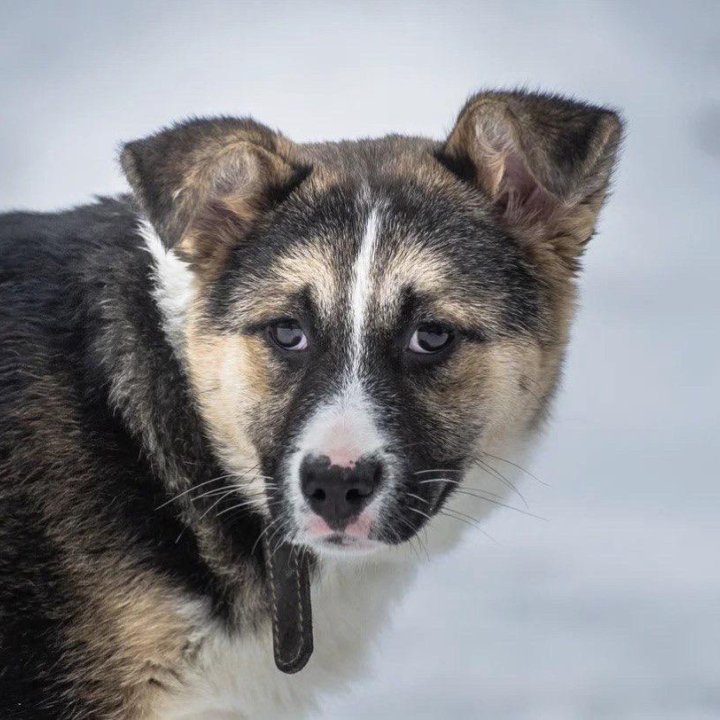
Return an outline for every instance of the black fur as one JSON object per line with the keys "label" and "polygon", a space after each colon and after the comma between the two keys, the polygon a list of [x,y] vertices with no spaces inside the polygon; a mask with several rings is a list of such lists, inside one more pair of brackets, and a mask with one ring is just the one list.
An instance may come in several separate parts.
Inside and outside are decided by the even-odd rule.
{"label": "black fur", "polygon": [[[13,213],[0,218],[0,621],[0,717],[9,719],[92,717],[110,708],[93,706],[78,669],[97,660],[86,656],[82,647],[68,648],[66,629],[84,614],[84,597],[67,574],[67,565],[77,563],[79,554],[91,565],[112,551],[124,556],[134,567],[156,573],[184,592],[211,599],[218,615],[227,620],[227,589],[201,558],[193,533],[188,531],[173,502],[157,510],[170,498],[160,477],[175,462],[198,483],[222,474],[203,434],[187,384],[160,328],[158,310],[150,295],[152,260],[137,232],[137,213],[128,198],[103,199],[92,205],[56,215]],[[155,458],[149,457],[137,432],[124,420],[122,408],[112,406],[109,395],[112,376],[132,364],[135,398],[156,421],[160,450]],[[259,533],[259,518],[235,516],[228,537],[239,562],[249,563],[252,543]],[[49,436],[61,437],[70,449],[61,462],[41,442]],[[57,406],[57,415],[48,412],[47,405]],[[156,467],[161,455],[167,467]]]}

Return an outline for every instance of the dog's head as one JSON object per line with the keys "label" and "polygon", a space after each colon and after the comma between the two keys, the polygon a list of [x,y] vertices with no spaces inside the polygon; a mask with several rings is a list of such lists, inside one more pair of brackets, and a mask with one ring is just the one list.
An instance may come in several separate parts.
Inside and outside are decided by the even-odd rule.
{"label": "dog's head", "polygon": [[[448,499],[482,469],[488,483],[498,483],[486,461],[525,441],[539,428],[557,384],[573,308],[575,274],[606,192],[621,133],[619,118],[609,111],[555,97],[518,93],[483,93],[468,101],[446,142],[396,136],[379,139],[302,146],[250,120],[219,119],[188,122],[124,147],[122,162],[139,202],[168,250],[182,258],[193,276],[192,295],[182,319],[180,349],[209,434],[239,493],[272,517],[276,534],[335,553],[400,544],[447,512]],[[502,493],[486,484],[473,490],[491,502]]]}

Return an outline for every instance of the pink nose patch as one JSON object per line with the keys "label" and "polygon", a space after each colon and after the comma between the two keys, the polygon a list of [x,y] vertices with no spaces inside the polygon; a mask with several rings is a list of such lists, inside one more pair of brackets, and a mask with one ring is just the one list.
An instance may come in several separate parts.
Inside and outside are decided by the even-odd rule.
{"label": "pink nose patch", "polygon": [[356,441],[352,424],[343,419],[333,421],[324,429],[323,436],[318,443],[316,453],[327,456],[330,460],[330,464],[342,467],[352,467],[363,454],[360,448],[354,445]]}
{"label": "pink nose patch", "polygon": [[357,461],[361,454],[359,450],[355,448],[334,448],[324,453],[330,458],[330,464],[342,467],[352,467]]}

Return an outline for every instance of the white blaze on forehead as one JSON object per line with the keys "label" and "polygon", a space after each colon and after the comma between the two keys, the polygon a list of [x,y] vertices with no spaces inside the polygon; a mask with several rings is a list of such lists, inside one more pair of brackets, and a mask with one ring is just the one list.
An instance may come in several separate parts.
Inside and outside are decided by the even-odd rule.
{"label": "white blaze on forehead", "polygon": [[354,265],[352,290],[350,308],[352,325],[353,351],[353,373],[357,374],[362,355],[363,343],[363,335],[371,292],[371,272],[375,257],[378,238],[378,213],[376,208],[372,208],[369,214],[363,237],[361,241],[359,252]]}
{"label": "white blaze on forehead", "polygon": [[350,352],[352,360],[350,370],[336,396],[318,412],[308,426],[305,437],[310,442],[307,446],[310,451],[328,456],[333,464],[346,465],[379,451],[385,444],[376,426],[372,404],[360,375],[366,329],[366,319],[372,291],[372,271],[375,260],[378,237],[378,210],[371,206],[355,260],[349,297],[350,305],[350,322],[352,327]]}
{"label": "white blaze on forehead", "polygon": [[[296,511],[300,513],[305,504],[300,488],[300,467],[307,456],[327,456],[332,464],[348,467],[361,459],[373,457],[384,463],[387,472],[391,466],[387,450],[388,440],[377,425],[377,411],[367,390],[361,371],[367,332],[367,319],[373,285],[372,280],[378,241],[379,213],[376,208],[370,209],[353,268],[348,298],[350,334],[349,363],[348,371],[334,395],[318,407],[308,420],[297,441],[296,449],[290,459],[288,470],[293,481],[291,494]],[[387,489],[381,493],[366,510],[376,512]]]}

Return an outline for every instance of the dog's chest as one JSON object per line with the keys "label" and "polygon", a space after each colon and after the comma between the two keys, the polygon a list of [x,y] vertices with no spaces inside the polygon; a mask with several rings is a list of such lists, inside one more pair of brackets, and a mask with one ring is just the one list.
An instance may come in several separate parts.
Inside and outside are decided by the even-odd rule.
{"label": "dog's chest", "polygon": [[414,575],[414,568],[408,565],[370,565],[325,563],[320,579],[313,586],[314,653],[305,669],[295,675],[285,675],[275,668],[269,624],[253,636],[231,637],[222,629],[208,624],[198,628],[200,647],[197,657],[183,678],[182,688],[167,696],[151,715],[159,720],[280,720],[284,718],[301,718],[315,706],[319,693],[343,689],[348,680],[357,678],[364,670],[370,645],[387,618],[389,609],[400,597]]}

